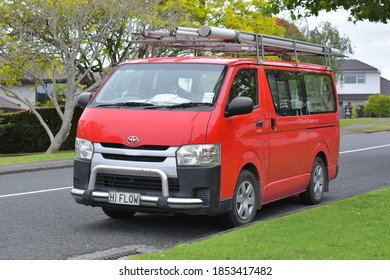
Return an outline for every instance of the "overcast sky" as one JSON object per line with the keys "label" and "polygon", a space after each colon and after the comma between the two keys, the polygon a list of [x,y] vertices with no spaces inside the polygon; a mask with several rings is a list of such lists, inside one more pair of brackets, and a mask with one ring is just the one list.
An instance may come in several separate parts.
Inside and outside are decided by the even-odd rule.
{"label": "overcast sky", "polygon": [[349,13],[344,10],[337,11],[339,12],[324,13],[320,13],[318,17],[313,17],[307,18],[307,21],[311,30],[321,22],[328,21],[339,30],[340,34],[345,35],[351,39],[354,52],[351,58],[359,60],[376,68],[381,71],[381,76],[389,80],[390,80],[390,24],[371,23],[367,21],[354,23],[347,21]]}

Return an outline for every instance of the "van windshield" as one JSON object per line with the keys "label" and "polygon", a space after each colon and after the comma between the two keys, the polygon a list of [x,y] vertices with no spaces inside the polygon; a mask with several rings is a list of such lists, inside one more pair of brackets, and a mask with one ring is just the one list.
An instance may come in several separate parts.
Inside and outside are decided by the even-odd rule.
{"label": "van windshield", "polygon": [[213,106],[216,100],[223,82],[227,67],[223,65],[205,64],[195,64],[152,63],[148,64],[126,64],[119,67],[103,85],[90,106],[99,107],[122,106],[127,107],[141,107],[150,109],[171,108],[211,107]]}

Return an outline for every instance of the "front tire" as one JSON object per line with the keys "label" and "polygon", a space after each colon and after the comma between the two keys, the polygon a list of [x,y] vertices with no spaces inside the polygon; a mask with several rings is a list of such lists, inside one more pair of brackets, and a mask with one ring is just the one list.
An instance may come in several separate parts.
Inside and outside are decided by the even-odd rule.
{"label": "front tire", "polygon": [[320,157],[316,157],[312,168],[310,182],[305,192],[300,194],[300,199],[304,204],[313,205],[320,203],[323,196],[324,192],[328,187],[328,174],[327,169],[323,161]]}
{"label": "front tire", "polygon": [[256,179],[252,173],[244,169],[239,175],[236,184],[231,211],[223,216],[223,221],[226,226],[230,227],[234,227],[244,225],[253,222],[255,218],[257,211],[259,203],[259,187]]}

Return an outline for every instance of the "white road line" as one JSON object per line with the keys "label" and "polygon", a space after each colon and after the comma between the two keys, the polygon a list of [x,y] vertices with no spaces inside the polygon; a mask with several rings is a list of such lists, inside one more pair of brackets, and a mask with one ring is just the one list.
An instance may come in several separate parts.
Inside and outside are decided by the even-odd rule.
{"label": "white road line", "polygon": [[[73,186],[71,186],[69,187],[58,188],[52,189],[41,190],[35,191],[27,192],[11,194],[4,195],[0,195],[0,198],[11,197],[27,195],[34,194],[49,192],[59,191],[73,188]],[[381,148],[390,147],[390,144],[386,144],[386,145],[375,146],[371,147],[353,150],[343,151],[339,152],[339,154],[343,154],[359,152],[364,151]]]}
{"label": "white road line", "polygon": [[387,145],[383,145],[370,147],[360,149],[345,151],[340,152],[339,154],[344,154],[358,152],[365,151],[369,150],[382,148],[389,147],[390,147],[390,144],[385,144]]}
{"label": "white road line", "polygon": [[4,195],[0,195],[0,198],[11,197],[27,195],[34,194],[49,192],[51,192],[63,190],[74,188],[72,186],[71,187],[67,187],[51,189],[42,190],[27,192],[11,194]]}

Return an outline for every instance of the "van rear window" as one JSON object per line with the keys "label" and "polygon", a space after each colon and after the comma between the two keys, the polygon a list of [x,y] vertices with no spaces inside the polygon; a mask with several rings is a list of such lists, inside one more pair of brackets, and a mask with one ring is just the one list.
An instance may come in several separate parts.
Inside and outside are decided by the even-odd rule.
{"label": "van rear window", "polygon": [[281,116],[289,116],[336,112],[335,94],[331,76],[327,74],[323,74],[307,72],[300,72],[281,70],[266,70],[266,74],[276,113]]}

